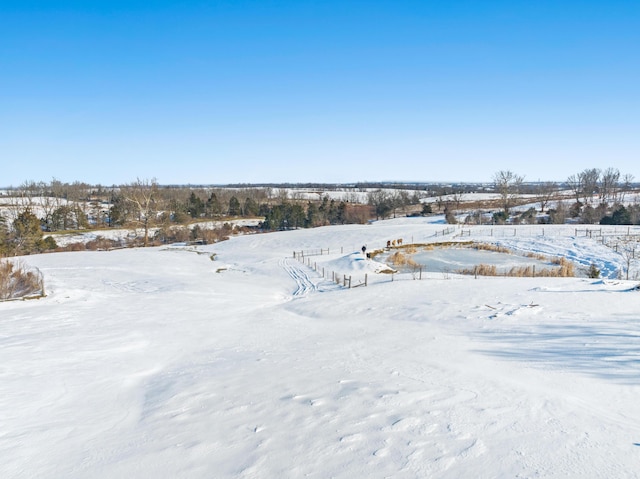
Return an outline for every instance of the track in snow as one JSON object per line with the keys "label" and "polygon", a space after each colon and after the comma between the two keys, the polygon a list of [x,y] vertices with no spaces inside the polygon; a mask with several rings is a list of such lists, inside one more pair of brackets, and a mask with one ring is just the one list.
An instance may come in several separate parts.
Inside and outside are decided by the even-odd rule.
{"label": "track in snow", "polygon": [[300,297],[305,296],[311,292],[318,291],[317,285],[310,278],[306,267],[298,262],[289,258],[286,258],[280,261],[280,265],[284,268],[291,278],[295,280],[297,287],[293,294],[293,297]]}

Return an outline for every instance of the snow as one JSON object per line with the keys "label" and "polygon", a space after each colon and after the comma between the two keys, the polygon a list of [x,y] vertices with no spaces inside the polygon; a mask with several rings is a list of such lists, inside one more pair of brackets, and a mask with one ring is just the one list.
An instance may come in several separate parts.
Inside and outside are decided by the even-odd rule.
{"label": "snow", "polygon": [[[478,278],[428,273],[421,282],[405,275],[376,274],[379,263],[366,259],[359,248],[376,249],[396,238],[417,242],[442,241],[445,228],[440,219],[404,218],[365,225],[350,225],[237,237],[211,246],[180,246],[26,256],[23,260],[43,272],[48,296],[40,300],[0,303],[0,478],[163,478],[404,477],[408,478],[579,477],[637,477],[640,451],[640,345],[640,293],[637,282],[614,279],[624,259],[597,239],[576,235],[573,227],[517,229],[473,229],[472,240],[489,240],[515,248],[570,256],[579,263],[604,265],[605,278]],[[315,265],[355,276],[369,274],[369,286],[345,289],[293,257],[293,251],[325,251],[309,258]],[[459,227],[444,239],[468,240]]]}

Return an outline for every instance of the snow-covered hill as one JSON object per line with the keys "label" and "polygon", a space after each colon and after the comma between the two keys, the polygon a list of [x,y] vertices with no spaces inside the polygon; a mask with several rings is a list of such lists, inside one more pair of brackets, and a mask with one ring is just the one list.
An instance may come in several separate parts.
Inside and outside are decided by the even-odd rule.
{"label": "snow-covered hill", "polygon": [[[472,239],[488,239],[520,250],[566,255],[585,265],[596,263],[610,276],[600,279],[572,278],[477,278],[429,273],[420,282],[407,275],[375,275],[376,265],[363,257],[359,248],[377,249],[396,237],[415,242],[440,241],[446,225],[421,218],[364,224],[235,237],[217,245],[48,254],[23,258],[43,272],[49,295],[41,300],[0,303],[0,478],[245,478],[352,477],[461,478],[528,477],[637,477],[640,448],[640,345],[640,296],[636,282],[615,280],[613,272],[625,266],[621,256],[595,239],[563,230],[518,229],[518,235],[477,230]],[[366,272],[373,278],[367,287],[344,289],[294,258],[293,251],[330,250],[313,261],[353,275]]]}

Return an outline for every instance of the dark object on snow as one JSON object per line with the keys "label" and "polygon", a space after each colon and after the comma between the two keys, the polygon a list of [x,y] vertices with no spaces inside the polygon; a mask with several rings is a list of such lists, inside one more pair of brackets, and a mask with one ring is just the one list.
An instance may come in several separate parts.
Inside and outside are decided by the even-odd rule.
{"label": "dark object on snow", "polygon": [[362,253],[365,254],[366,248],[366,246],[362,246]]}

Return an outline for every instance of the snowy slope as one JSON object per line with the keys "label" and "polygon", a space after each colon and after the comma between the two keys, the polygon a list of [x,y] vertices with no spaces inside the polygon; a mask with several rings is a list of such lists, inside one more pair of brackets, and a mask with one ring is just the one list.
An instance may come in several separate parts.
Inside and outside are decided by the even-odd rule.
{"label": "snowy slope", "polygon": [[[479,278],[432,275],[421,281],[375,274],[359,251],[363,244],[372,250],[395,238],[435,241],[446,226],[423,219],[400,219],[362,226],[352,225],[239,237],[214,245],[50,254],[23,258],[44,273],[49,296],[41,300],[0,304],[0,478],[142,478],[425,477],[450,478],[539,477],[638,477],[640,446],[639,322],[640,298],[636,282],[577,278]],[[599,242],[548,234],[498,239],[523,250],[565,252],[586,263],[597,260],[619,268],[621,259]],[[293,258],[294,251],[330,248],[331,254],[315,257],[353,274],[365,271],[380,279],[363,288],[343,289]]]}

